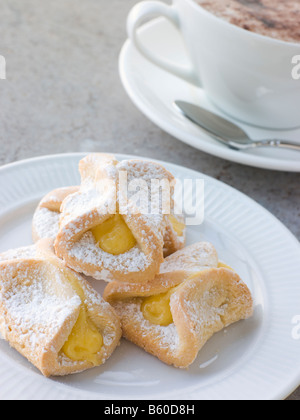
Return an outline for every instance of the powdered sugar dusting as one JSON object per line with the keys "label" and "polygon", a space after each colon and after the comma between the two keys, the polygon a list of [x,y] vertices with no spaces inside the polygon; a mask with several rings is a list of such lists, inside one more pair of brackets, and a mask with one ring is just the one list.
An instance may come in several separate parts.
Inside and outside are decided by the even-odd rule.
{"label": "powdered sugar dusting", "polygon": [[[174,179],[172,175],[165,170],[162,166],[155,163],[145,161],[131,160],[121,162],[117,165],[117,169],[121,172],[126,173],[127,183],[126,195],[128,200],[127,207],[122,206],[122,214],[131,214],[133,210],[138,208],[138,212],[144,215],[144,219],[148,226],[159,235],[163,237],[166,226],[165,211],[166,204],[162,198],[168,197],[167,201],[169,204],[169,214],[171,210],[171,184]],[[121,199],[124,192],[121,187],[119,192]]]}
{"label": "powdered sugar dusting", "polygon": [[71,316],[75,308],[80,306],[81,302],[79,296],[74,296],[67,300],[62,296],[49,292],[46,281],[41,281],[41,277],[45,274],[41,268],[37,269],[28,269],[19,270],[16,279],[12,273],[13,268],[8,267],[2,270],[1,274],[6,277],[6,281],[1,285],[0,292],[0,300],[2,308],[9,318],[9,325],[5,324],[7,320],[5,316],[2,318],[1,331],[4,338],[13,324],[14,333],[18,335],[19,341],[32,351],[32,353],[40,351],[38,349],[45,348],[47,345],[59,331],[67,318]]}
{"label": "powdered sugar dusting", "polygon": [[33,258],[36,256],[37,252],[35,245],[33,245],[28,247],[24,247],[17,249],[8,250],[7,252],[0,254],[0,262],[2,262],[16,259],[27,258]]}
{"label": "powdered sugar dusting", "polygon": [[144,271],[150,263],[147,256],[141,252],[138,246],[136,246],[129,251],[123,254],[114,256],[103,251],[100,247],[96,245],[95,241],[91,232],[87,232],[78,242],[76,242],[70,250],[70,255],[80,261],[84,261],[97,267],[104,267],[99,273],[102,279],[107,280],[102,277],[107,277],[108,273],[112,270],[128,273],[133,272]]}
{"label": "powdered sugar dusting", "polygon": [[34,215],[33,220],[33,227],[40,240],[41,239],[55,239],[58,233],[59,229],[60,213],[51,211],[46,208],[38,208]]}
{"label": "powdered sugar dusting", "polygon": [[212,244],[203,242],[196,244],[192,245],[174,254],[167,258],[160,268],[160,274],[171,272],[170,273],[180,270],[184,270],[188,272],[199,272],[204,270],[208,268],[217,268],[219,261],[217,253],[215,248]]}
{"label": "powdered sugar dusting", "polygon": [[[223,317],[228,309],[227,299],[227,295],[224,290],[216,288],[212,288],[205,291],[200,299],[190,299],[184,303],[188,311],[186,314],[191,320],[196,333],[203,341],[202,337],[207,335],[207,332],[215,332],[224,328],[222,317]],[[176,294],[172,296],[176,300]]]}
{"label": "powdered sugar dusting", "polygon": [[144,318],[141,308],[142,299],[137,298],[133,300],[127,301],[119,301],[114,303],[114,307],[117,313],[125,324],[129,324],[132,323],[136,324],[140,335],[144,338],[151,334],[155,334],[155,335],[159,341],[161,347],[169,349],[172,352],[177,352],[179,345],[179,337],[174,323],[169,325],[165,327],[153,324]]}

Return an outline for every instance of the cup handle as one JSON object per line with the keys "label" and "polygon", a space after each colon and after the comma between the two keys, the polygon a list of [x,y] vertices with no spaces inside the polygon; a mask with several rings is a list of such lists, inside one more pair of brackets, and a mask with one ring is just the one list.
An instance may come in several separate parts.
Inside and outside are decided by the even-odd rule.
{"label": "cup handle", "polygon": [[187,68],[177,66],[161,58],[154,54],[142,44],[137,34],[138,28],[148,20],[157,17],[162,16],[166,18],[174,24],[179,31],[180,29],[180,22],[178,14],[174,6],[169,6],[158,1],[145,1],[136,5],[131,11],[128,17],[127,24],[127,30],[130,39],[141,54],[147,59],[156,65],[176,76],[183,79],[188,82],[198,86],[201,84],[193,67]]}

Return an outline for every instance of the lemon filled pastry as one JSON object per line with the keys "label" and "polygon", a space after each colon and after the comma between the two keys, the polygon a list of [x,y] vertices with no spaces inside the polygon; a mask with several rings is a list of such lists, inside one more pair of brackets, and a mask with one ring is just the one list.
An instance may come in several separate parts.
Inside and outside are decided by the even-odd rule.
{"label": "lemon filled pastry", "polygon": [[226,327],[238,321],[250,318],[253,313],[253,299],[247,286],[233,270],[218,261],[217,252],[211,244],[205,243],[200,243],[188,247],[168,257],[162,265],[160,272],[154,280],[145,285],[123,285],[116,282],[110,284],[105,288],[104,297],[115,309],[121,320],[124,337],[136,344],[165,363],[180,368],[186,368],[194,362],[199,352],[212,336]]}
{"label": "lemon filled pastry", "polygon": [[166,182],[167,188],[173,185],[176,179],[164,168],[158,164],[146,161],[134,160],[118,162],[114,156],[103,154],[92,154],[83,159],[80,163],[81,185],[77,193],[67,196],[61,204],[60,227],[55,242],[55,249],[58,256],[64,260],[67,266],[96,280],[142,283],[154,278],[158,272],[164,256],[183,247],[185,243],[185,227],[183,219],[172,214],[174,208],[173,195],[169,194],[169,212],[164,213],[160,190],[153,189],[153,181],[160,183]]}
{"label": "lemon filled pastry", "polygon": [[33,217],[32,228],[32,236],[35,243],[42,239],[55,239],[59,231],[60,215],[60,211],[62,203],[66,197],[78,191],[80,187],[67,187],[53,190],[45,196],[40,202],[35,212]]}
{"label": "lemon filled pastry", "polygon": [[[79,187],[73,186],[56,189],[47,194],[40,202],[34,213],[32,225],[32,233],[33,241],[37,242],[42,239],[55,239],[58,234],[60,227],[61,207],[64,200],[69,196],[79,191]],[[172,214],[169,215],[166,221],[166,227],[164,239],[164,256],[166,257],[183,248],[185,244],[186,236],[186,229],[185,220],[183,215],[176,215],[174,212],[174,201],[173,203]]]}
{"label": "lemon filled pastry", "polygon": [[36,245],[9,251],[0,255],[0,331],[3,337],[14,348],[40,370],[44,376],[62,376],[79,372],[101,365],[109,358],[119,343],[121,336],[120,320],[111,306],[80,276],[72,270],[66,267],[55,255],[53,249],[53,240],[41,240]]}

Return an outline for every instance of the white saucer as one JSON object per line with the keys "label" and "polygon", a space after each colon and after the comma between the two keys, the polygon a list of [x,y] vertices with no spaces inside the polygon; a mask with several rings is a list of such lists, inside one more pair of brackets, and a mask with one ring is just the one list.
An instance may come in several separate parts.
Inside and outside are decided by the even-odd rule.
{"label": "white saucer", "polygon": [[[129,96],[136,106],[153,122],[162,129],[178,139],[198,149],[213,155],[238,163],[266,169],[295,172],[300,172],[300,153],[295,151],[262,149],[253,151],[239,152],[230,149],[215,141],[205,134],[195,125],[183,117],[173,105],[174,100],[183,100],[198,104],[222,115],[220,111],[211,104],[204,91],[166,72],[150,63],[136,50],[131,41],[127,41],[122,50],[120,57],[120,73],[122,82]],[[151,50],[162,56],[182,65],[188,62],[188,59],[183,42],[179,33],[164,17],[150,22],[140,29],[140,36],[144,44]],[[271,131],[240,124],[253,139],[281,138],[300,142],[300,129],[291,131]]]}
{"label": "white saucer", "polygon": [[[10,399],[69,400],[91,399],[110,400],[216,400],[268,400],[285,399],[300,383],[300,339],[299,335],[300,291],[299,273],[300,269],[300,245],[296,238],[274,217],[251,199],[223,183],[192,170],[166,163],[162,163],[180,180],[190,180],[205,179],[205,222],[200,226],[188,226],[186,241],[190,244],[203,240],[212,242],[216,247],[221,260],[225,261],[237,271],[250,288],[255,302],[255,313],[253,318],[233,325],[212,338],[202,350],[193,365],[187,370],[179,370],[166,365],[125,340],[104,366],[79,374],[63,378],[45,378],[4,341],[0,338],[0,400]],[[0,252],[31,244],[31,226],[33,213],[40,199],[51,190],[68,185],[79,185],[78,161],[85,155],[77,154],[67,155],[47,156],[20,162],[0,168]],[[92,281],[92,285],[101,293],[105,285],[101,282]],[[129,156],[117,156],[121,161]]]}

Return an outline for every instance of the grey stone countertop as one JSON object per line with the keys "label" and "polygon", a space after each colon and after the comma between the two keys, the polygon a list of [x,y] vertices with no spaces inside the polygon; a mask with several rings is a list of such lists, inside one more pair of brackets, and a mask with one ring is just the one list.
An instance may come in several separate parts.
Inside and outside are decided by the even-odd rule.
{"label": "grey stone countertop", "polygon": [[[52,0],[48,2],[39,0],[2,0],[0,4],[0,52],[7,60],[7,81],[0,80],[0,164],[43,155],[70,152],[92,152],[96,151],[125,153],[159,159],[182,165],[202,172],[228,184],[251,197],[271,212],[287,226],[299,240],[300,236],[299,214],[300,210],[299,174],[276,172],[257,169],[228,162],[193,149],[160,130],[142,115],[129,100],[121,84],[118,73],[118,56],[126,37],[126,16],[137,0]],[[300,400],[300,388],[289,399]]]}

